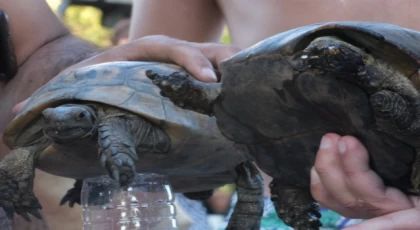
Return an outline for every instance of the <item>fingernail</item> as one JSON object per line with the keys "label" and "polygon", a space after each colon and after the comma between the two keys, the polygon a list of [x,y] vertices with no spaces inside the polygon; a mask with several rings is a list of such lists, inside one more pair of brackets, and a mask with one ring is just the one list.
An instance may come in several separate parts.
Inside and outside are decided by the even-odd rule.
{"label": "fingernail", "polygon": [[216,75],[212,69],[208,68],[205,68],[201,70],[201,74],[208,79],[210,79],[216,81],[217,81],[217,79]]}
{"label": "fingernail", "polygon": [[321,140],[320,147],[318,148],[325,149],[330,148],[332,145],[332,140],[327,136],[323,136]]}
{"label": "fingernail", "polygon": [[347,149],[346,144],[344,141],[340,140],[338,143],[338,151],[340,154],[344,154],[345,153]]}
{"label": "fingernail", "polygon": [[312,167],[311,172],[311,184],[317,184],[321,181],[320,180],[319,176],[314,167]]}

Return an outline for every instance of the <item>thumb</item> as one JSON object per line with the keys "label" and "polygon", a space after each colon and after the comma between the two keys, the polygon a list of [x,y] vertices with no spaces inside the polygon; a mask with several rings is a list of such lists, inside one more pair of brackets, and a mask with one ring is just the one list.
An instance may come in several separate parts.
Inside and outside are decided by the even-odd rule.
{"label": "thumb", "polygon": [[355,225],[348,227],[343,230],[363,230],[367,229],[372,230],[402,230],[400,229],[409,230],[416,230],[420,229],[420,221],[419,223],[420,210],[413,208],[414,209],[409,209],[389,214],[375,218],[367,220]]}

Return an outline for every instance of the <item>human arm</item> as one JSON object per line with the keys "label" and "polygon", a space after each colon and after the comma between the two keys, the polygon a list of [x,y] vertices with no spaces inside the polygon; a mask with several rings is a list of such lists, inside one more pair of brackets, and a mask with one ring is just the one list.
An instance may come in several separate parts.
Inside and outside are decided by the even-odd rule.
{"label": "human arm", "polygon": [[419,197],[407,195],[395,188],[385,186],[382,180],[369,166],[369,161],[367,149],[356,138],[348,136],[342,137],[335,134],[328,134],[323,137],[314,167],[311,172],[311,189],[313,197],[323,206],[331,209],[349,218],[358,218],[369,219],[361,223],[348,228],[348,230],[363,229],[379,229],[383,230],[398,229],[420,229],[420,215]]}
{"label": "human arm", "polygon": [[[11,111],[13,106],[18,102],[28,97],[37,89],[53,77],[63,69],[84,59],[96,53],[97,51],[96,47],[82,40],[71,35],[68,30],[54,14],[44,0],[16,0],[12,1],[4,0],[0,0],[0,7],[8,16],[9,26],[11,34],[18,67],[18,72],[7,82],[3,81],[0,87],[0,110],[2,114],[0,118],[0,132],[2,132],[7,123],[11,120],[13,116]],[[6,148],[0,144],[0,157],[7,152]]]}
{"label": "human arm", "polygon": [[[8,16],[9,26],[17,62],[18,71],[9,82],[2,82],[0,90],[0,110],[2,114],[0,121],[0,131],[2,132],[7,123],[13,118],[12,109],[15,104],[30,96],[36,90],[65,68],[82,60],[96,53],[98,48],[72,35],[51,10],[44,0],[16,0],[12,1],[0,0],[0,7]],[[4,155],[8,150],[2,145],[0,151],[0,156]]]}
{"label": "human arm", "polygon": [[68,30],[51,10],[45,0],[16,0],[10,1],[4,0],[0,0],[0,9],[7,13],[9,20],[9,26],[10,28],[18,64],[20,65],[32,55],[36,50],[52,41],[70,34]]}
{"label": "human arm", "polygon": [[130,31],[130,41],[149,35],[164,35],[187,41],[200,42],[219,42],[224,24],[223,16],[215,0],[179,0],[175,1],[169,0],[137,0],[133,2]]}

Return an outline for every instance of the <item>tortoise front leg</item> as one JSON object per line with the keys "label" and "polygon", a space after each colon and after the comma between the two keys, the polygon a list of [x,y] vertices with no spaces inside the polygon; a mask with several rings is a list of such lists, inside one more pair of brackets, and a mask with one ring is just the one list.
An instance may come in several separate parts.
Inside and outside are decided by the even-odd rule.
{"label": "tortoise front leg", "polygon": [[120,186],[125,187],[133,181],[136,172],[135,163],[138,158],[137,154],[144,152],[152,152],[163,153],[168,151],[170,146],[170,140],[166,133],[162,130],[156,127],[146,120],[133,115],[123,114],[123,115],[108,117],[103,119],[98,126],[98,134],[99,154],[102,166],[107,170],[111,178],[119,182]]}
{"label": "tortoise front leg", "polygon": [[21,147],[15,149],[0,162],[0,208],[3,208],[10,219],[13,219],[14,212],[22,216],[26,220],[30,222],[31,220],[28,214],[29,213],[40,219],[42,218],[38,210],[42,208],[38,200],[33,193],[33,188],[35,173],[35,162],[38,150],[40,146],[31,146],[27,147]]}
{"label": "tortoise front leg", "polygon": [[245,161],[247,162],[242,163],[235,168],[237,174],[236,187],[238,199],[236,205],[232,214],[229,221],[227,228],[229,230],[238,230],[243,229],[252,230],[256,230],[260,229],[260,222],[262,217],[264,206],[264,201],[263,194],[264,190],[263,181],[261,176],[258,170],[254,164],[249,161]]}
{"label": "tortoise front leg", "polygon": [[294,186],[283,186],[275,177],[270,184],[271,194],[272,194],[271,199],[275,207],[278,217],[284,221],[288,225],[292,227],[297,230],[318,230],[322,225],[320,221],[321,214],[319,212],[319,208],[317,203],[313,199],[310,193],[310,188],[302,188]]}
{"label": "tortoise front leg", "polygon": [[151,79],[155,85],[157,85],[161,90],[161,95],[170,99],[173,103],[182,108],[189,109],[205,114],[210,115],[212,114],[212,105],[219,95],[221,91],[221,87],[220,83],[207,83],[199,81],[185,73],[177,72],[167,75],[160,74],[149,69],[146,73],[147,77]]}

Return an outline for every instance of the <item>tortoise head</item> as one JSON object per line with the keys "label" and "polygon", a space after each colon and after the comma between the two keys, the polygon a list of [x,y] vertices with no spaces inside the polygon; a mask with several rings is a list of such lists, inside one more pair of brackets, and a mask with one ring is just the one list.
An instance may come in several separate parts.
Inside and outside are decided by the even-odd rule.
{"label": "tortoise head", "polygon": [[331,71],[337,73],[339,72],[344,73],[357,73],[363,69],[365,56],[363,55],[364,53],[361,49],[346,42],[337,37],[331,36],[326,36],[324,37],[319,37],[312,41],[309,45],[303,52],[302,59],[306,60],[311,67],[321,69],[324,71]]}
{"label": "tortoise head", "polygon": [[52,108],[47,108],[42,112],[43,116],[44,125],[43,130],[45,135],[50,138],[54,140],[75,140],[85,138],[92,136],[95,132],[97,128],[97,123],[96,114],[93,108],[89,106],[84,105],[72,104],[67,104]]}

